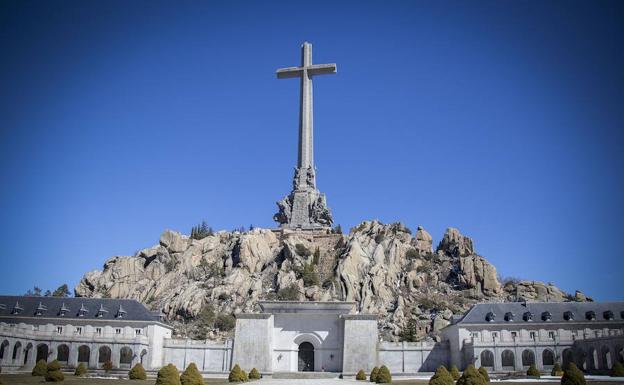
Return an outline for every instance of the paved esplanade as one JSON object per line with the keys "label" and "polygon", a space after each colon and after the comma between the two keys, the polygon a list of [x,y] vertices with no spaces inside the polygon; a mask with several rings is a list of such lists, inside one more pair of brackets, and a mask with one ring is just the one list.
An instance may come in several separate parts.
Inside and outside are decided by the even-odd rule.
{"label": "paved esplanade", "polygon": [[300,108],[299,129],[298,160],[293,181],[293,190],[289,195],[277,203],[280,211],[273,217],[282,227],[291,228],[313,229],[330,227],[333,221],[329,210],[326,204],[325,196],[316,189],[316,182],[314,162],[313,133],[313,96],[312,77],[319,75],[336,73],[336,64],[312,64],[312,45],[305,41],[301,48],[301,66],[278,69],[277,74],[278,79],[300,77]]}

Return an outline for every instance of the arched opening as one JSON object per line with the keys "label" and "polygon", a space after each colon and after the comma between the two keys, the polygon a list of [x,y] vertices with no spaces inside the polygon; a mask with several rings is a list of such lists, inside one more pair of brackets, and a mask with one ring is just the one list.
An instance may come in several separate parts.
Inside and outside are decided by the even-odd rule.
{"label": "arched opening", "polygon": [[61,363],[66,365],[68,363],[69,359],[69,348],[67,345],[63,344],[57,347],[57,360]]}
{"label": "arched opening", "polygon": [[22,346],[21,342],[17,342],[14,346],[13,350],[12,359],[14,362],[18,362],[20,358],[20,354],[22,349]]}
{"label": "arched opening", "polygon": [[555,362],[554,354],[551,350],[547,349],[545,349],[542,353],[542,363],[544,367],[550,366],[554,366],[554,360]]}
{"label": "arched opening", "polygon": [[564,370],[569,368],[570,364],[575,362],[574,357],[573,351],[570,348],[563,350],[562,354],[563,368]]}
{"label": "arched opening", "polygon": [[616,354],[616,358],[620,363],[624,363],[624,348],[618,345],[615,349]]}
{"label": "arched opening", "polygon": [[131,366],[132,362],[133,353],[131,349],[127,347],[122,347],[120,350],[120,367],[123,368],[128,368]]}
{"label": "arched opening", "polygon": [[512,350],[504,350],[501,354],[501,363],[504,370],[514,370],[515,368],[515,356]]}
{"label": "arched opening", "polygon": [[48,354],[49,352],[48,345],[44,344],[39,344],[38,346],[37,344],[37,349],[36,362],[38,362],[41,360],[43,360],[47,362]]}
{"label": "arched opening", "polygon": [[28,362],[32,353],[33,346],[30,342],[25,349],[24,354],[24,358],[23,363],[25,366]]}
{"label": "arched opening", "polygon": [[529,350],[524,350],[522,353],[522,364],[524,367],[528,367],[531,365],[535,365],[535,355],[533,351]]}
{"label": "arched opening", "polygon": [[98,362],[100,366],[107,362],[111,362],[111,349],[107,346],[101,346],[99,349],[98,354]]}
{"label": "arched opening", "polygon": [[314,371],[314,346],[308,342],[304,342],[299,345],[298,354],[298,371]]}
{"label": "arched opening", "polygon": [[606,370],[611,369],[612,365],[612,360],[610,351],[608,347],[604,345],[601,349],[601,369],[605,369]]}
{"label": "arched opening", "polygon": [[140,362],[142,366],[145,366],[146,363],[145,360],[147,356],[147,351],[143,349],[140,355]]}
{"label": "arched opening", "polygon": [[78,348],[78,358],[77,362],[86,364],[88,366],[90,358],[90,349],[87,345],[83,345]]}
{"label": "arched opening", "polygon": [[8,340],[4,340],[0,346],[0,360],[4,359],[5,354],[8,354],[9,344]]}
{"label": "arched opening", "polygon": [[494,365],[494,356],[492,352],[488,350],[485,350],[481,352],[480,357],[480,361],[481,367],[489,368],[493,369]]}

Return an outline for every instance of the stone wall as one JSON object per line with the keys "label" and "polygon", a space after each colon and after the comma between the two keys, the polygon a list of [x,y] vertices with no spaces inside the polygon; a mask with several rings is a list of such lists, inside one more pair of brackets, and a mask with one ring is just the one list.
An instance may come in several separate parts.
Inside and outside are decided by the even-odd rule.
{"label": "stone wall", "polygon": [[164,341],[163,354],[164,360],[163,364],[173,363],[178,369],[182,370],[188,366],[191,362],[195,363],[200,371],[206,373],[228,373],[231,367],[232,347],[232,341],[229,340],[222,344],[216,344],[209,341],[201,341],[181,339],[168,339]]}
{"label": "stone wall", "polygon": [[387,366],[392,374],[408,374],[420,372],[434,372],[439,365],[449,366],[449,346],[447,342],[417,342],[413,343],[407,342],[400,342],[396,343],[390,342],[380,342],[378,346],[378,364]]}

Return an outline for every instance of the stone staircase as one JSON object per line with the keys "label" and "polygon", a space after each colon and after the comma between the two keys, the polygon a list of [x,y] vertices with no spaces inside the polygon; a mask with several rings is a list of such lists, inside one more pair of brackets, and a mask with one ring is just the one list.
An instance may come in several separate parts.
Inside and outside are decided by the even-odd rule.
{"label": "stone staircase", "polygon": [[340,378],[341,373],[333,372],[274,372],[272,378],[275,379],[336,379]]}

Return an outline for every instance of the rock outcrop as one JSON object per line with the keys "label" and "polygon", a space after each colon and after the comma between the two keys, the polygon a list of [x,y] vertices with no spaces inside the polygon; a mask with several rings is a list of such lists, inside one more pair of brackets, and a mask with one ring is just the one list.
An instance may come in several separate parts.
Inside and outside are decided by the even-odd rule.
{"label": "rock outcrop", "polygon": [[[496,268],[476,252],[472,240],[453,228],[449,228],[434,252],[432,236],[419,226],[414,236],[409,229],[399,223],[385,225],[377,221],[366,221],[351,230],[348,235],[320,231],[306,232],[284,230],[254,229],[247,232],[225,232],[211,233],[203,239],[195,239],[167,229],[161,236],[158,244],[139,251],[133,256],[117,256],[106,260],[102,271],[87,272],[75,289],[76,296],[127,298],[137,299],[155,310],[160,309],[176,329],[176,334],[196,337],[199,322],[202,311],[208,307],[218,315],[254,311],[259,300],[278,299],[325,301],[332,300],[356,301],[361,312],[380,314],[380,329],[384,339],[397,340],[402,328],[411,320],[416,320],[420,337],[434,337],[439,330],[450,323],[453,314],[460,314],[478,301],[541,301],[590,300],[581,293],[568,295],[553,285],[539,282],[510,280],[503,284],[499,281]],[[224,337],[214,329],[207,334],[211,338]]]}

